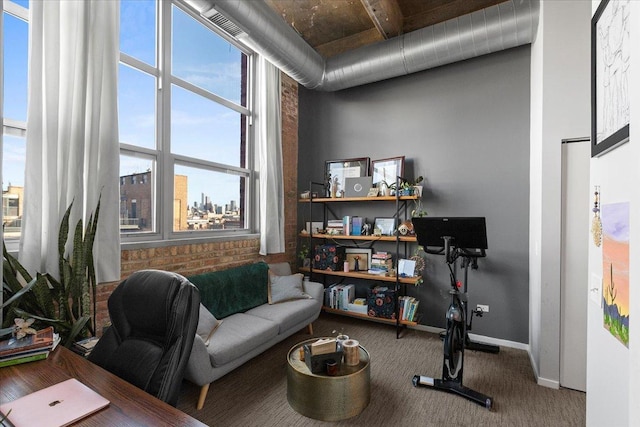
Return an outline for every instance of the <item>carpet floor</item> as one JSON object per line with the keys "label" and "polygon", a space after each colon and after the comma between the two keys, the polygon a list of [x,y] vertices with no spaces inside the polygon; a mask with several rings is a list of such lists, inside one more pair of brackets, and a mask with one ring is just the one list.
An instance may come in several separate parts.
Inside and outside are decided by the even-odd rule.
{"label": "carpet floor", "polygon": [[344,421],[329,423],[308,418],[295,412],[287,403],[286,354],[296,343],[310,338],[305,329],[293,335],[212,384],[203,409],[198,411],[195,407],[200,389],[185,381],[177,408],[211,426],[318,426],[330,424],[349,426],[419,425],[428,426],[584,426],[586,412],[585,393],[567,389],[554,390],[536,384],[527,351],[502,347],[497,355],[465,350],[464,385],[493,398],[494,408],[490,411],[462,397],[428,388],[417,388],[412,385],[412,379],[415,374],[437,377],[441,376],[443,344],[438,335],[410,329],[404,330],[401,338],[396,340],[396,330],[394,326],[323,313],[314,324],[314,336],[334,336],[333,330],[341,330],[366,348],[371,358],[371,397],[369,405],[359,415]]}

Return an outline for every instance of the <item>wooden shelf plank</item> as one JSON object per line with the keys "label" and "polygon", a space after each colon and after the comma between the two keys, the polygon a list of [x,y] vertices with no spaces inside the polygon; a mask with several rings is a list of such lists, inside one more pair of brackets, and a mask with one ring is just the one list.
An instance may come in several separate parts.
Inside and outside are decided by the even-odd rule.
{"label": "wooden shelf plank", "polygon": [[[364,272],[356,272],[352,271],[348,272],[340,271],[326,270],[314,269],[310,270],[309,268],[302,267],[298,270],[305,272],[309,272],[320,274],[335,276],[356,278],[370,280],[376,280],[388,282],[396,282],[396,276],[382,276],[368,273]],[[408,284],[414,285],[421,277],[419,276],[414,277],[399,277],[398,279],[399,283]]]}
{"label": "wooden shelf plank", "polygon": [[[382,201],[396,201],[396,196],[379,196],[377,197],[353,197],[331,198],[325,198],[327,197],[310,199],[308,198],[300,198],[298,202],[307,203],[311,202],[316,203],[345,202]],[[402,201],[407,200],[417,200],[419,197],[415,195],[411,196],[400,196],[398,199]]]}
{"label": "wooden shelf plank", "polygon": [[[379,322],[395,325],[397,320],[378,317],[375,317],[364,314],[352,312],[346,310],[334,309],[323,305],[323,310],[328,313],[332,313],[346,316],[350,317],[359,318],[366,320],[379,321]],[[418,322],[402,320],[401,319],[400,324],[405,325],[416,326]]]}
{"label": "wooden shelf plank", "polygon": [[[347,240],[352,240],[369,241],[374,242],[381,241],[396,242],[396,236],[375,236],[371,235],[365,236],[343,235],[320,234],[316,233],[311,236],[312,238],[319,239]],[[417,242],[416,236],[398,236],[398,240],[401,242]],[[309,238],[309,234],[304,233],[300,233],[298,237]]]}

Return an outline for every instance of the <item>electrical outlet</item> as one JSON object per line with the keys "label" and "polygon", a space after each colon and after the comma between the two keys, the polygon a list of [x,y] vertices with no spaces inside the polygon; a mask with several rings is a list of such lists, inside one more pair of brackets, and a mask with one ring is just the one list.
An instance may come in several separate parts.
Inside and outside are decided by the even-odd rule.
{"label": "electrical outlet", "polygon": [[478,304],[476,308],[477,311],[482,311],[484,313],[488,313],[489,311],[489,305],[484,305]]}

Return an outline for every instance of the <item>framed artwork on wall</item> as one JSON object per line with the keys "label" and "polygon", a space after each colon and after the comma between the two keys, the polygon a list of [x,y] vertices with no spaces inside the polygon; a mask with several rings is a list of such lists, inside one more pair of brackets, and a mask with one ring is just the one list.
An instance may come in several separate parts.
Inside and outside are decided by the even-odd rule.
{"label": "framed artwork on wall", "polygon": [[630,0],[613,1],[602,0],[591,22],[591,125],[592,157],[600,156],[629,140],[630,105],[629,98],[630,36]]}
{"label": "framed artwork on wall", "polygon": [[371,161],[371,175],[373,178],[373,185],[376,186],[382,181],[386,182],[389,185],[396,182],[398,176],[402,177],[404,173],[404,164],[405,156],[400,156],[398,157],[375,160]]}
{"label": "framed artwork on wall", "polygon": [[362,157],[364,158],[359,158],[336,160],[329,160],[325,162],[325,181],[332,194],[327,194],[327,197],[333,196],[334,197],[338,195],[341,190],[344,190],[345,186],[345,178],[363,177],[368,176],[370,161],[370,157]]}

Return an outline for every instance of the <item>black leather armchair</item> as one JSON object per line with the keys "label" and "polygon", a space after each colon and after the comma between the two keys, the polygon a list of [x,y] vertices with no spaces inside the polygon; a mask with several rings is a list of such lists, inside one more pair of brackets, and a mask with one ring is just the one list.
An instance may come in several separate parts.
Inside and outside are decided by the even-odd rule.
{"label": "black leather armchair", "polygon": [[143,270],[135,273],[120,283],[109,298],[108,307],[112,325],[104,334],[89,356],[89,360],[162,400],[174,406],[177,402],[185,368],[192,348],[198,322],[200,298],[198,289],[185,278],[178,274],[155,270]]}

